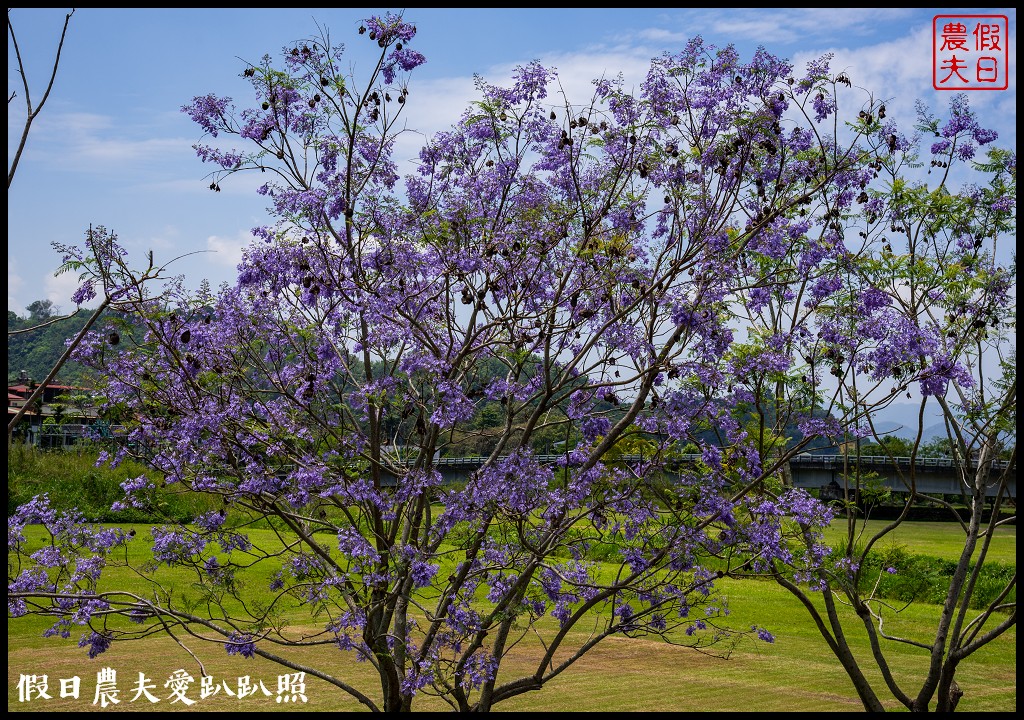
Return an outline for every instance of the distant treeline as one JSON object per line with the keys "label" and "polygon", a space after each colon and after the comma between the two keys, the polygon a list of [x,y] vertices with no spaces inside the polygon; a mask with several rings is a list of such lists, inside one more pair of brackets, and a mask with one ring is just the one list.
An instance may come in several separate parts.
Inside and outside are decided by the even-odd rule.
{"label": "distant treeline", "polygon": [[[68,340],[76,335],[88,320],[91,311],[85,310],[60,320],[61,310],[48,300],[37,300],[26,307],[27,315],[21,316],[12,311],[8,311],[8,377],[10,382],[16,382],[22,372],[36,382],[42,381],[64,351]],[[449,456],[487,455],[504,427],[506,416],[505,409],[499,400],[488,400],[481,397],[483,389],[496,379],[507,377],[509,366],[491,357],[477,364],[467,383],[476,399],[476,410],[472,419],[446,438],[444,453]],[[579,430],[571,423],[552,425],[535,432],[531,444],[534,450],[541,453],[559,452],[574,447],[580,439]],[[57,384],[88,386],[96,386],[96,379],[88,368],[70,361],[61,370],[56,379]],[[536,373],[536,363],[531,358],[521,366],[520,376],[514,379],[522,381]],[[712,428],[696,434],[694,439],[717,444],[717,435]],[[615,422],[620,414],[612,404],[602,401],[597,405]],[[785,436],[795,443],[803,437],[794,425],[785,427]],[[810,443],[806,449],[823,449],[833,445],[829,439],[821,438]],[[404,441],[402,428],[397,425],[387,433]],[[572,382],[575,387],[586,384],[587,378],[581,377]],[[33,330],[13,334],[9,331],[37,327]],[[565,401],[559,404],[563,418]],[[103,327],[102,318],[97,327]]]}
{"label": "distant treeline", "polygon": [[[85,309],[69,317],[59,319],[63,313],[51,300],[37,300],[26,307],[27,315],[21,316],[12,311],[8,310],[8,382],[17,382],[23,370],[33,381],[42,382],[65,350],[67,340],[75,336],[87,322],[92,311]],[[91,385],[90,370],[76,363],[68,362],[61,370],[56,379],[56,383],[70,385]],[[34,330],[10,334],[14,331],[36,327],[42,326]]]}

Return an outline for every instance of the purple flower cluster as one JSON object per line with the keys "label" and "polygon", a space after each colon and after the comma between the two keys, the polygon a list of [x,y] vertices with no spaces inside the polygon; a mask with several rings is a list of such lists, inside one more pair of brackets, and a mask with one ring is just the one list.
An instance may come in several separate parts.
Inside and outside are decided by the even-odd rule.
{"label": "purple flower cluster", "polygon": [[96,632],[92,632],[82,636],[78,644],[79,648],[88,646],[88,654],[90,659],[93,659],[104,652],[110,647],[111,641],[110,637]]}
{"label": "purple flower cluster", "polygon": [[77,305],[81,305],[96,297],[96,292],[94,280],[87,279],[75,292],[72,296],[72,301]]}
{"label": "purple flower cluster", "polygon": [[253,658],[256,653],[256,637],[249,633],[233,632],[224,644],[226,650],[228,655],[240,655],[246,658]]}

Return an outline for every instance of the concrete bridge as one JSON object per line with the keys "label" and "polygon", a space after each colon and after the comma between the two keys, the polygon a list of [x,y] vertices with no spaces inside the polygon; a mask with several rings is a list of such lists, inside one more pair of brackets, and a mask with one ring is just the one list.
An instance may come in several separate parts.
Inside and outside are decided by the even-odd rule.
{"label": "concrete bridge", "polygon": [[[956,495],[961,493],[959,464],[948,458],[918,457],[912,465],[910,457],[862,456],[860,462],[862,472],[874,472],[881,483],[895,492],[907,492],[910,474],[912,470],[918,492],[936,495],[941,494]],[[845,469],[849,462],[851,469],[854,462],[838,455],[799,454],[790,460],[794,485],[801,488],[825,491],[825,499],[837,499],[842,496]],[[448,483],[468,480],[471,473],[483,466],[485,458],[479,457],[438,458],[434,465]],[[1009,497],[1016,499],[1016,471],[1015,466],[1010,471],[1007,485]],[[541,455],[536,458],[542,463],[555,464],[564,455]],[[681,455],[679,464],[699,462],[701,455]],[[993,475],[1009,467],[1004,460],[993,463]],[[641,456],[622,456],[618,462],[637,463],[642,461]],[[992,497],[996,495],[995,476],[985,495]],[[827,497],[838,490],[839,497]]]}

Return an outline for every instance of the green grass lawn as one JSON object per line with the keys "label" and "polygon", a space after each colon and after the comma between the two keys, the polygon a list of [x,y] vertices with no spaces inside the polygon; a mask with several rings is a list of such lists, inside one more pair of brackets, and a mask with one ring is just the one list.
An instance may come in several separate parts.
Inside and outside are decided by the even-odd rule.
{"label": "green grass lawn", "polygon": [[[964,536],[958,524],[947,522],[908,521],[902,524],[875,544],[874,549],[883,550],[896,546],[904,548],[909,554],[926,555],[956,560],[963,547]],[[1011,565],[1016,564],[1016,525],[1004,525],[997,528],[994,540],[986,560]],[[845,521],[835,520],[825,534],[826,541],[833,546],[846,537]],[[870,520],[857,526],[865,531],[858,534],[861,543],[887,525],[888,521]]]}
{"label": "green grass lawn", "polygon": [[[848,679],[803,610],[789,594],[771,582],[729,580],[721,584],[732,608],[728,623],[734,627],[765,626],[777,636],[774,645],[743,640],[725,658],[649,639],[610,638],[540,691],[515,698],[497,707],[507,711],[861,711],[861,706]],[[35,617],[9,620],[8,710],[77,711],[101,709],[93,704],[97,673],[104,668],[116,669],[121,703],[106,710],[274,711],[278,709],[328,711],[364,709],[346,694],[318,679],[306,675],[306,704],[276,703],[277,683],[285,668],[262,659],[226,655],[222,645],[195,637],[153,637],[141,642],[116,644],[93,661],[78,645],[79,627],[68,641],[41,637],[49,622]],[[959,711],[1015,711],[1016,698],[1016,636],[1014,628],[962,664],[957,679],[965,693]],[[321,668],[377,698],[377,680],[372,668],[329,644],[317,647],[281,650],[281,654],[296,663]],[[911,552],[946,557],[956,552],[957,526],[945,523],[909,523],[892,538]],[[938,606],[919,604],[889,612],[885,629],[892,634],[926,640],[938,614]],[[888,645],[895,676],[912,695],[928,658],[920,649]],[[506,678],[523,673],[541,656],[540,644],[528,636],[501,670]],[[189,708],[169,700],[165,681],[180,668],[196,679],[188,696],[198,701]],[[22,675],[48,675],[51,699],[19,703],[18,682]],[[991,558],[1015,564],[1015,527],[1000,528]],[[228,696],[225,687],[236,690],[240,676],[262,681],[270,693],[241,698]],[[156,687],[157,704],[131,699],[141,671]],[[220,690],[200,700],[200,667],[190,652],[200,659]],[[81,678],[80,698],[60,698],[60,678]],[[187,571],[175,570],[163,576],[185,593],[191,581]],[[423,696],[415,704],[417,710],[447,710],[439,699]],[[287,616],[297,633],[310,619],[300,611]],[[850,633],[857,656],[867,658],[868,648],[859,635]],[[253,578],[250,591],[258,598],[267,577]],[[270,531],[251,531],[255,542],[270,542]],[[128,583],[126,571],[116,570],[111,580]],[[137,577],[129,580],[137,590],[144,590],[146,579]],[[148,526],[138,526],[140,537],[148,534]],[[872,680],[881,682],[877,672],[867,673]],[[893,701],[888,709],[903,709]]]}

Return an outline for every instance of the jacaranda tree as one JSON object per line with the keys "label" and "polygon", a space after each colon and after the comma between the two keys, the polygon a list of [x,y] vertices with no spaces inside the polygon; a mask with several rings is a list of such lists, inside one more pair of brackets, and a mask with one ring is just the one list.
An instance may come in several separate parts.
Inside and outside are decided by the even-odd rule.
{"label": "jacaranda tree", "polygon": [[[107,587],[99,578],[130,537],[53,511],[41,497],[9,519],[11,614],[56,613],[58,635],[86,624],[83,642],[94,656],[114,643],[181,630],[244,656],[258,655],[324,679],[376,711],[410,710],[418,694],[436,694],[458,710],[488,711],[504,699],[542,688],[608,636],[650,636],[706,649],[747,633],[771,641],[769,628],[730,627],[714,581],[737,568],[721,559],[732,553],[753,571],[800,564],[787,582],[817,586],[831,559],[816,533],[834,511],[791,485],[787,461],[813,441],[839,436],[871,414],[865,403],[822,402],[833,364],[927,389],[966,380],[957,354],[935,363],[914,333],[879,330],[869,343],[851,345],[849,304],[898,294],[870,264],[883,240],[874,230],[855,239],[854,217],[888,223],[896,205],[885,188],[911,144],[870,97],[849,127],[827,128],[837,111],[837,82],[823,59],[800,71],[760,49],[749,61],[695,39],[680,52],[655,58],[639,92],[602,78],[583,104],[558,94],[556,72],[534,63],[517,69],[509,88],[478,81],[479,97],[451,130],[435,135],[420,152],[418,172],[401,184],[391,150],[418,97],[408,75],[426,59],[410,47],[417,29],[396,15],[369,18],[358,33],[381,50],[375,65],[361,80],[325,35],[286,47],[280,66],[267,57],[241,72],[256,93],[253,107],[237,108],[228,97],[200,96],[184,109],[210,138],[196,148],[215,191],[237,173],[258,173],[275,222],[255,230],[234,286],[191,293],[171,286],[159,299],[135,282],[121,328],[92,335],[78,356],[104,373],[108,408],[134,420],[120,455],[139,454],[173,486],[219,499],[219,507],[185,525],[154,527],[149,593]],[[351,653],[378,671],[379,688],[356,688],[325,654],[323,664],[298,663],[288,651],[313,644]],[[470,433],[486,434],[487,451],[457,483],[440,473],[448,449]],[[161,584],[160,565],[191,570],[196,595]],[[147,506],[155,489],[144,476],[125,483],[124,505]],[[54,537],[42,550],[25,539],[24,526],[42,522]],[[518,652],[533,669],[516,676],[504,661]],[[269,587],[269,599],[255,600],[247,587],[258,580]],[[913,308],[944,309],[927,295]],[[285,619],[308,611],[302,631]],[[791,544],[791,527],[800,528],[805,545]]]}
{"label": "jacaranda tree", "polygon": [[[827,295],[814,295],[798,312],[814,312],[816,330],[798,358],[781,372],[758,371],[750,381],[757,422],[762,429],[772,417],[763,408],[798,411],[809,402],[847,417],[846,437],[858,443],[845,451],[840,499],[846,501],[846,539],[824,562],[812,555],[817,539],[803,522],[789,526],[795,541],[808,552],[770,559],[743,552],[730,558],[735,576],[771,576],[802,602],[852,682],[867,711],[884,711],[883,698],[891,698],[911,711],[953,711],[965,691],[954,680],[961,662],[1016,625],[1015,570],[985,563],[997,527],[1015,522],[1016,398],[1015,361],[1015,252],[1004,245],[1015,242],[1015,153],[991,149],[983,162],[973,159],[996,135],[980,125],[962,95],[953,99],[948,118],[938,119],[920,107],[917,134],[907,143],[897,133],[873,144],[873,169],[882,186],[863,189],[856,200],[859,211],[842,213],[841,227],[858,251],[826,277]],[[873,560],[915,508],[941,508],[964,539],[962,552],[948,570],[948,589],[926,600],[940,606],[938,620],[928,635],[904,634],[899,615],[905,602],[921,599],[905,586],[900,594],[887,592],[901,572],[899,557],[882,564]],[[874,466],[862,464],[860,438],[884,447],[886,471],[896,478],[898,516],[872,530],[865,524],[872,516],[865,496],[880,489],[870,481]],[[908,457],[897,457],[874,422],[874,412],[917,388],[920,419],[905,444]],[[941,417],[958,503],[929,487],[925,429]],[[745,322],[773,337],[793,321],[791,308],[769,293],[748,304]],[[892,666],[895,648],[913,646],[928,660],[926,672],[909,680],[900,679]],[[851,650],[849,638],[859,629],[872,654],[860,657]],[[911,182],[903,171],[923,164],[922,155],[929,160],[926,174]],[[951,173],[962,173],[966,164],[977,182],[954,184]],[[815,378],[824,372],[834,377],[825,389]],[[882,679],[873,683],[864,668],[872,667]]]}

